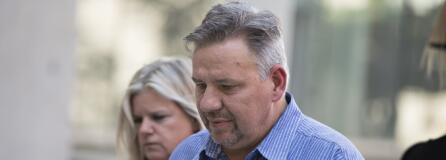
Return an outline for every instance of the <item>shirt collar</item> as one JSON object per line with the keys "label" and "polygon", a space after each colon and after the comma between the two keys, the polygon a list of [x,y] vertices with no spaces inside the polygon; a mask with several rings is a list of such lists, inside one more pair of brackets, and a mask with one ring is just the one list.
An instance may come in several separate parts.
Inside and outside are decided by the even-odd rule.
{"label": "shirt collar", "polygon": [[204,151],[205,155],[211,158],[216,159],[217,159],[219,155],[221,152],[221,145],[214,142],[210,134],[207,141],[207,142],[205,146]]}
{"label": "shirt collar", "polygon": [[297,105],[292,94],[287,92],[286,95],[286,100],[288,104],[285,110],[280,117],[269,133],[260,144],[257,148],[262,155],[267,159],[285,159],[289,152],[293,139],[291,139],[298,129],[298,125],[301,118],[302,114]]}
{"label": "shirt collar", "polygon": [[[292,140],[288,139],[297,131],[297,127],[302,114],[297,105],[292,94],[287,92],[285,96],[286,100],[288,104],[285,110],[280,117],[266,137],[262,141],[256,148],[253,152],[258,151],[261,155],[267,159],[285,159],[289,151]],[[217,144],[212,140],[211,135],[209,135],[207,143],[202,150],[207,157],[215,159],[218,158],[221,153],[221,145]]]}

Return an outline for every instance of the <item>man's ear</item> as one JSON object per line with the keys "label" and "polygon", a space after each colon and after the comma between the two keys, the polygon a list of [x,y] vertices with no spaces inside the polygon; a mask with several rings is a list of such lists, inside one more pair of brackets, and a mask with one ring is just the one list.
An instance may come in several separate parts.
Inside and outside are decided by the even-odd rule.
{"label": "man's ear", "polygon": [[286,92],[287,76],[288,76],[285,70],[282,65],[278,64],[275,64],[270,70],[270,78],[272,79],[273,83],[273,101],[275,102],[281,99],[281,98],[284,94]]}

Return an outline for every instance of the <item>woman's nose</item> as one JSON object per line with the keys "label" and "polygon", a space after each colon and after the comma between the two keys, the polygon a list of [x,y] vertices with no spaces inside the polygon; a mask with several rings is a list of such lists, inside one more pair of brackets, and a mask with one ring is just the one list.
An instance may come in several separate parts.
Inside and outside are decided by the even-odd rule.
{"label": "woman's nose", "polygon": [[154,123],[150,120],[148,119],[150,118],[143,118],[143,120],[139,128],[139,132],[143,134],[153,134],[155,130],[154,129]]}

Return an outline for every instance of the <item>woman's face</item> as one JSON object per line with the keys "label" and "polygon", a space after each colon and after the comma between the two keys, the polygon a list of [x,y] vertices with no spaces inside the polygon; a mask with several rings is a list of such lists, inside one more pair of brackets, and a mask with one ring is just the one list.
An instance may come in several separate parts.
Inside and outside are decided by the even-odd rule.
{"label": "woman's face", "polygon": [[197,126],[192,123],[192,119],[175,103],[165,98],[152,89],[148,88],[135,95],[132,99],[132,112],[138,136],[138,142],[141,150],[145,157],[150,160],[167,159],[178,143],[185,138],[193,133]]}

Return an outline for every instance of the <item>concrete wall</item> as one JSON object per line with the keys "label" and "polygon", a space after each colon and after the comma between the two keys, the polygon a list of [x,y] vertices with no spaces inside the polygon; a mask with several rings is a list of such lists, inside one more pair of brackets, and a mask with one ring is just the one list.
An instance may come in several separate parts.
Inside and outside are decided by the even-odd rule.
{"label": "concrete wall", "polygon": [[74,26],[75,1],[59,0],[0,0],[0,7],[0,160],[23,160],[27,159],[42,160],[58,160],[69,159],[70,141],[69,104],[72,81],[74,74],[75,24]]}

